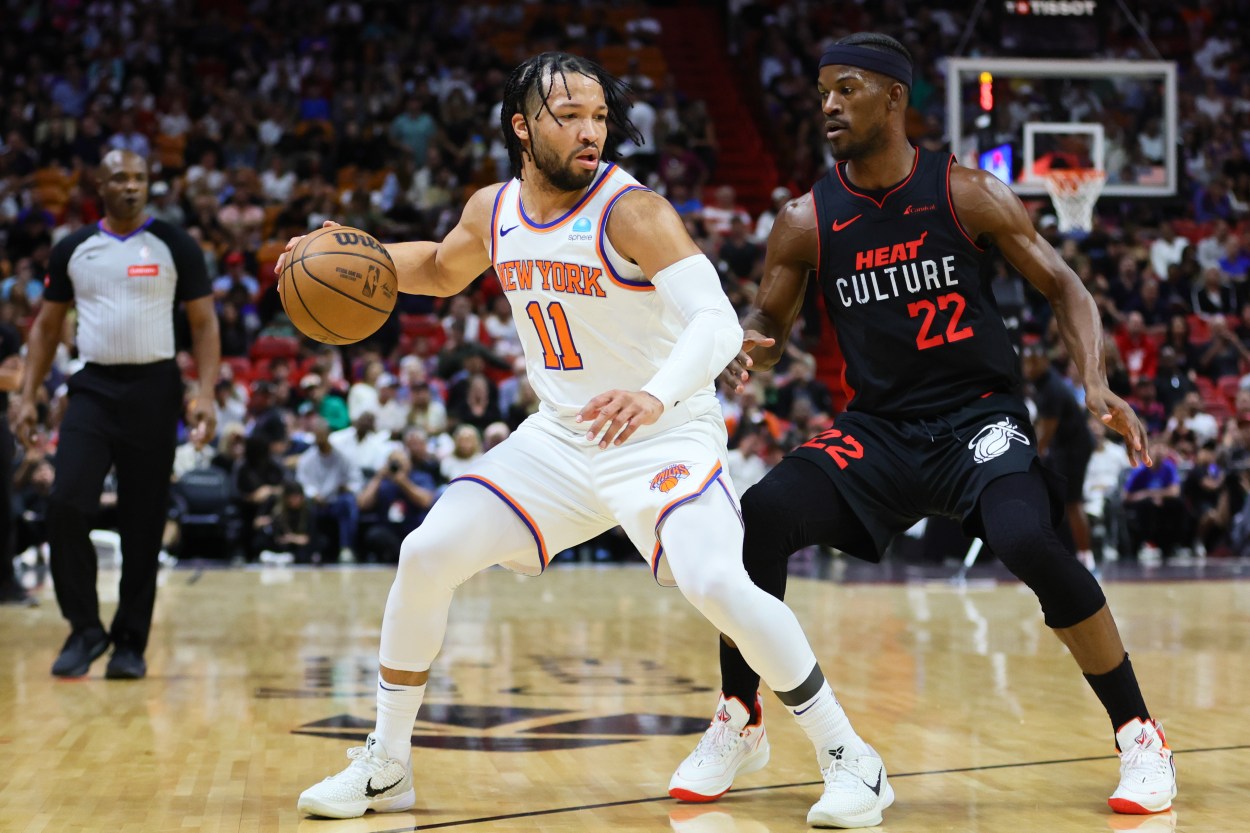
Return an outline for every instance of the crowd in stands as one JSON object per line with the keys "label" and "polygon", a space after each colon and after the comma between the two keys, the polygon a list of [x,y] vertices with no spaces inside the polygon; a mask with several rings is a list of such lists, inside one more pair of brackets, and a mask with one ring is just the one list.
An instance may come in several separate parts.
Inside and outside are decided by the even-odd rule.
{"label": "crowd in stands", "polygon": [[[25,332],[38,306],[51,245],[100,215],[93,170],[108,148],[133,149],[151,162],[151,214],[187,228],[201,245],[219,311],[224,360],[218,395],[219,433],[207,447],[180,447],[174,477],[219,470],[233,495],[227,515],[237,551],[250,560],[394,560],[403,535],[418,524],[443,487],[537,408],[521,362],[517,326],[492,274],[451,300],[403,295],[393,318],[365,343],[334,349],[300,338],[280,309],[272,268],[286,240],[332,219],[369,230],[383,240],[440,239],[473,189],[508,176],[497,119],[503,82],[519,59],[547,48],[592,53],[632,83],[638,99],[631,114],[646,141],[622,147],[623,165],[670,199],[719,270],[734,306],[744,310],[759,283],[765,239],[779,208],[829,170],[812,81],[823,45],[860,28],[894,33],[917,58],[911,135],[916,143],[942,148],[944,83],[940,67],[965,34],[967,4],[826,4],[778,0],[732,3],[725,24],[741,77],[726,80],[755,96],[782,175],[769,205],[749,213],[717,173],[718,133],[707,108],[656,61],[661,21],[639,2],[413,4],[340,0],[313,9],[293,0],[202,2],[191,0],[68,1],[31,6],[9,2],[0,23],[0,320]],[[1092,233],[1067,240],[1036,210],[1041,229],[1091,289],[1102,313],[1112,388],[1130,399],[1151,428],[1159,452],[1151,472],[1114,473],[1115,439],[1099,440],[1097,489],[1087,492],[1091,514],[1125,519],[1128,557],[1143,548],[1250,552],[1250,284],[1250,161],[1250,92],[1239,68],[1247,43],[1232,2],[1141,3],[1147,33],[1166,58],[1180,63],[1181,194],[1157,203],[1105,200]],[[818,314],[803,316],[791,350],[776,372],[755,377],[743,395],[721,390],[732,437],[731,472],[740,491],[757,481],[787,448],[826,425],[840,394],[818,376]],[[16,473],[25,541],[39,539],[40,500],[46,502],[65,378],[77,367],[68,332],[47,391],[42,445],[30,450]],[[1042,340],[1063,372],[1071,369],[1042,298],[1001,263],[993,288],[1019,338]],[[1109,54],[1128,57],[1145,51],[1135,31],[1121,20],[1111,27]],[[1127,160],[1154,152],[1143,124],[1122,143]],[[628,541],[610,534],[589,547],[592,558],[628,553]],[[995,54],[994,40],[976,26],[966,53]],[[184,530],[171,523],[170,548]]]}

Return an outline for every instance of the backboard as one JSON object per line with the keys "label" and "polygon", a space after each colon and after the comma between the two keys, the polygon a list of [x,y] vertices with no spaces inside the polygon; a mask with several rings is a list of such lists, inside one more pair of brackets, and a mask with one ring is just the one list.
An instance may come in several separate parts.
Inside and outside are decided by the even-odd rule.
{"label": "backboard", "polygon": [[1173,196],[1177,187],[1177,72],[1173,61],[1110,61],[1004,58],[954,58],[947,61],[947,122],[952,151],[963,166],[986,167],[1003,179],[1003,160],[1010,160],[1010,175],[1005,180],[1022,196],[1046,195],[1041,175],[1051,168],[1093,167],[1108,173],[1103,196],[1122,197]]}

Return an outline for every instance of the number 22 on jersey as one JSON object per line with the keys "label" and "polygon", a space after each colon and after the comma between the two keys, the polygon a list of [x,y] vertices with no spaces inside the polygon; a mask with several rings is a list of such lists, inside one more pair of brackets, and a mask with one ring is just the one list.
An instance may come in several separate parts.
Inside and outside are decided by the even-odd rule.
{"label": "number 22 on jersey", "polygon": [[576,350],[570,330],[567,316],[560,302],[552,302],[547,305],[547,313],[555,332],[555,340],[554,345],[546,322],[541,304],[537,301],[530,301],[525,307],[527,315],[536,328],[538,337],[542,346],[544,367],[553,370],[583,370],[582,356]]}
{"label": "number 22 on jersey", "polygon": [[[974,333],[972,327],[967,325],[960,327],[960,320],[966,307],[966,302],[963,296],[955,291],[936,297],[936,307],[933,301],[924,299],[908,304],[908,313],[911,318],[924,317],[916,338],[917,350],[924,350],[972,337]],[[931,331],[936,314],[940,310],[945,312],[948,308],[952,309],[944,334],[932,335]]]}

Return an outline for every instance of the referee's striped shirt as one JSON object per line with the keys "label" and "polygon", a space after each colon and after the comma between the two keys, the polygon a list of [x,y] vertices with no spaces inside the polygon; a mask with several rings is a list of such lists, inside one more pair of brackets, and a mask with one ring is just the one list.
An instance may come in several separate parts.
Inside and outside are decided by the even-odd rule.
{"label": "referee's striped shirt", "polygon": [[53,302],[75,302],[77,310],[77,347],[81,360],[102,365],[147,364],[175,357],[174,310],[177,302],[194,300],[211,294],[211,285],[199,245],[182,229],[160,219],[150,218],[139,228],[123,237],[106,229],[103,222],[82,228],[61,240],[52,250],[44,297]]}

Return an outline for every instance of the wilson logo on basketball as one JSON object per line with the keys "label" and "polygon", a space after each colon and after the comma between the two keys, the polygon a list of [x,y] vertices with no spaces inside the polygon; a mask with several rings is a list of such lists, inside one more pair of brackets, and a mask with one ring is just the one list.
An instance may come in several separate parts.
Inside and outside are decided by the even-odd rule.
{"label": "wilson logo on basketball", "polygon": [[334,241],[341,246],[361,246],[378,252],[384,256],[388,261],[393,261],[387,249],[371,237],[362,235],[352,232],[333,232]]}
{"label": "wilson logo on basketball", "polygon": [[979,464],[997,458],[1007,451],[1012,441],[1017,441],[1027,446],[1031,445],[1029,440],[1008,417],[998,422],[985,426],[969,441],[968,448],[973,451],[975,463]]}
{"label": "wilson logo on basketball", "polygon": [[676,487],[679,481],[690,477],[690,470],[683,464],[674,464],[665,468],[652,478],[650,485],[650,490],[657,490],[666,493]]}
{"label": "wilson logo on basketball", "polygon": [[159,264],[135,264],[128,267],[127,273],[129,277],[155,277],[160,275],[160,268]]}

